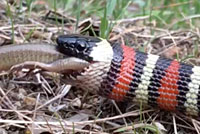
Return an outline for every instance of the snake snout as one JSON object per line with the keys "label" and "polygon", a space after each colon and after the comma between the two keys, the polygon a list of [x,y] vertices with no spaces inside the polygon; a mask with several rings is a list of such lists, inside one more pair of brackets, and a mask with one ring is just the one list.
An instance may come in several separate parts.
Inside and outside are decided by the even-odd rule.
{"label": "snake snout", "polygon": [[58,46],[57,47],[58,51],[68,56],[72,56],[78,58],[91,62],[92,61],[92,57],[90,56],[91,50],[92,52],[94,45],[95,47],[96,42],[92,41],[89,37],[84,36],[77,37],[77,35],[62,35],[58,37],[56,41],[57,41]]}

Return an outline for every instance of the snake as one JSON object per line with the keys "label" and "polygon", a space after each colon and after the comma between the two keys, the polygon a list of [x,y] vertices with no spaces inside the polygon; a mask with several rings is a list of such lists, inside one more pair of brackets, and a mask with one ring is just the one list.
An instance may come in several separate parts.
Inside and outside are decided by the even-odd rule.
{"label": "snake", "polygon": [[97,37],[78,35],[61,35],[57,38],[58,50],[62,54],[66,55],[84,60],[90,63],[90,65],[79,71],[74,71],[67,75],[63,76],[66,81],[76,87],[90,90],[91,92],[99,94],[101,96],[121,102],[126,101],[137,103],[140,103],[168,111],[177,111],[191,115],[199,116],[200,106],[200,67],[191,65],[185,63],[179,62],[175,59],[170,59],[163,57],[138,51],[133,48],[117,42],[112,43],[105,39]]}

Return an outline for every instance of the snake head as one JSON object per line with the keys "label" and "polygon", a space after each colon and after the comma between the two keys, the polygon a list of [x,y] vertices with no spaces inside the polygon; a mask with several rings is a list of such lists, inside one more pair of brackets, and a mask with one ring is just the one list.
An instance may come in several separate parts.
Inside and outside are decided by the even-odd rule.
{"label": "snake head", "polygon": [[73,35],[62,35],[57,38],[58,50],[60,52],[68,56],[70,56],[78,58],[85,60],[89,62],[97,62],[104,61],[102,62],[109,61],[112,59],[113,51],[111,46],[109,42],[106,40],[96,37],[87,36],[79,35],[71,34]]}
{"label": "snake head", "polygon": [[100,86],[110,67],[112,59],[113,59],[113,49],[109,42],[106,40],[97,37],[93,37],[78,35],[62,35],[57,38],[57,44],[58,44],[57,48],[59,52],[71,57],[73,57],[84,60],[90,63],[90,65],[82,70],[80,71],[73,71],[69,73],[67,74],[69,75],[63,75],[62,79],[65,83],[73,85],[73,86],[81,88],[90,90],[94,92],[97,92],[100,87]]}

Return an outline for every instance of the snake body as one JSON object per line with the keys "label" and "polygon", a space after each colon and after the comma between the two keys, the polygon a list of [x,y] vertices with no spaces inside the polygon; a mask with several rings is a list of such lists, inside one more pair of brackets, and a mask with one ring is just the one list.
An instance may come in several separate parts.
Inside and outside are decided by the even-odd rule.
{"label": "snake body", "polygon": [[[80,57],[91,62],[91,66],[80,72],[74,72],[66,78],[69,82],[78,87],[82,88],[86,88],[98,93],[103,96],[119,101],[130,101],[139,102],[166,110],[173,111],[183,111],[188,114],[193,115],[199,115],[200,105],[200,66],[193,66],[173,60],[164,58],[158,56],[137,51],[130,47],[116,43],[112,45],[107,41],[102,39],[93,39],[83,36],[60,36],[57,41],[61,52],[65,54],[68,53],[73,52],[72,56],[77,57],[78,53],[83,55]],[[77,49],[81,45],[83,49]]]}

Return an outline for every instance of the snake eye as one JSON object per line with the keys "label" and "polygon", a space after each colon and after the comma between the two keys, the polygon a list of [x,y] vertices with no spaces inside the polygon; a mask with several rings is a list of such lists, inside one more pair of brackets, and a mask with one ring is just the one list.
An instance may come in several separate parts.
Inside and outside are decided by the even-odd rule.
{"label": "snake eye", "polygon": [[86,48],[86,42],[84,41],[77,41],[77,48],[79,52],[81,52],[85,50]]}

